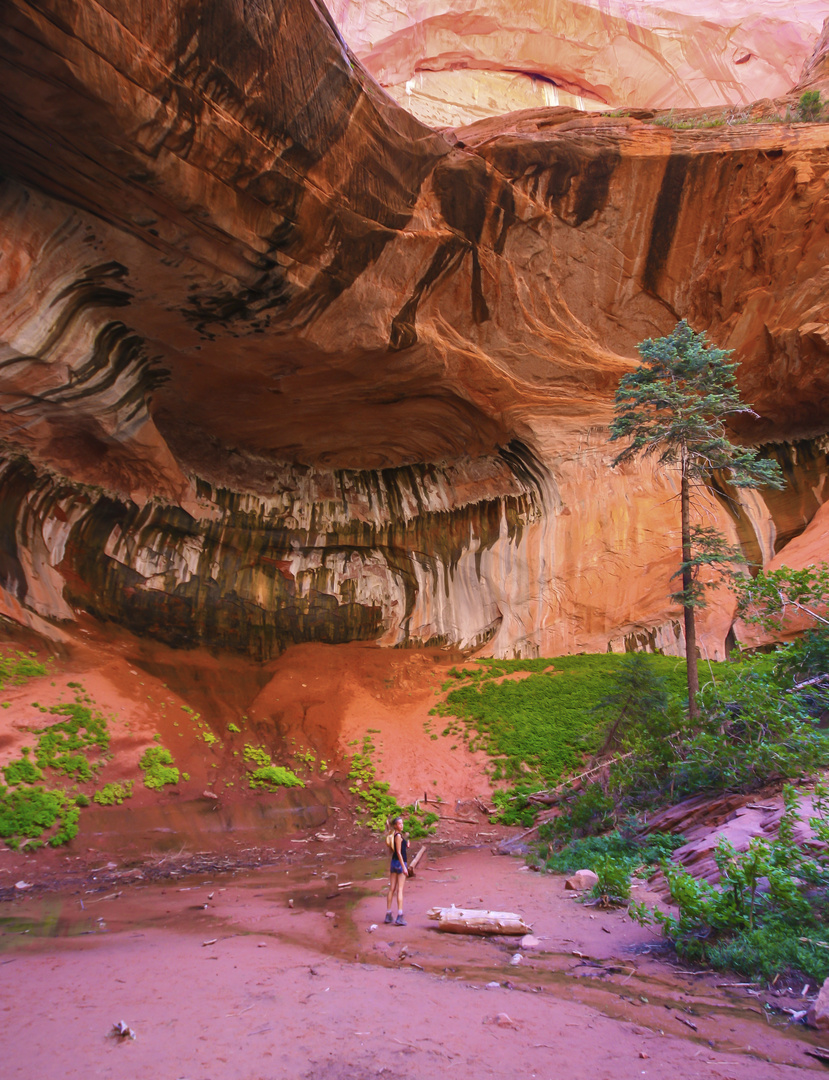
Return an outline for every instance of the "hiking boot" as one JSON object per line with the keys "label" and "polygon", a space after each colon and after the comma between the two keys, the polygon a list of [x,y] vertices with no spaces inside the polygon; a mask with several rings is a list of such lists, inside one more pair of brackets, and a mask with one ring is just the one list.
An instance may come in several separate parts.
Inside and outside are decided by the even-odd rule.
{"label": "hiking boot", "polygon": [[385,924],[392,924],[394,920],[393,919],[392,911],[391,913],[390,911],[386,913],[384,921]]}
{"label": "hiking boot", "polygon": [[398,915],[393,925],[400,926],[406,926],[407,924],[402,914],[398,914]]}

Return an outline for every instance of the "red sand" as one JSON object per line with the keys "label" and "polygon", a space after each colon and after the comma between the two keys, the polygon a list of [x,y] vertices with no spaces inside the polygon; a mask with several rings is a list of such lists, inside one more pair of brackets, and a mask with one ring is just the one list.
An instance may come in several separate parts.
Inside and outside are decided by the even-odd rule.
{"label": "red sand", "polygon": [[[382,863],[324,858],[286,872],[275,867],[219,879],[120,890],[17,900],[3,909],[0,1057],[7,1080],[104,1077],[341,1080],[396,1076],[420,1080],[492,1077],[634,1079],[645,1077],[781,1080],[821,1066],[804,1054],[810,1034],[767,1024],[755,1001],[714,987],[714,979],[683,976],[640,953],[653,937],[618,913],[592,912],[566,896],[561,879],[524,872],[519,861],[483,853],[452,851],[442,855],[407,886],[408,928],[383,926]],[[424,916],[428,906],[452,902],[518,910],[530,921],[545,950],[511,966],[516,941],[439,934]],[[122,1019],[135,1030],[138,1038],[121,1042],[106,1035]],[[345,879],[355,881],[350,890],[336,890]]]}
{"label": "red sand", "polygon": [[[136,778],[136,796],[121,807],[84,809],[79,836],[68,848],[27,853],[0,848],[0,891],[13,898],[0,906],[0,1074],[3,1079],[122,1077],[204,1080],[352,1080],[389,1076],[420,1080],[487,1077],[682,1078],[777,1080],[819,1065],[803,1053],[817,1038],[803,1029],[769,1026],[757,1000],[714,988],[714,979],[686,977],[640,952],[658,940],[622,916],[583,909],[562,891],[562,880],[525,871],[517,860],[432,846],[432,862],[407,887],[409,927],[383,926],[383,863],[348,854],[377,850],[378,841],[356,826],[347,761],[370,733],[379,775],[402,800],[442,797],[439,840],[488,843],[505,834],[468,800],[491,794],[481,755],[469,755],[462,741],[440,737],[443,721],[427,716],[455,656],[439,650],[395,651],[366,646],[299,646],[270,664],[161,647],[86,620],[72,642],[56,650],[21,634],[13,642],[57,657],[48,676],[0,693],[12,705],[0,711],[0,766],[32,739],[25,726],[48,722],[31,704],[71,699],[70,681],[79,681],[111,720],[113,756],[94,787],[115,779]],[[545,950],[510,965],[516,943],[440,935],[423,916],[430,905],[452,903],[519,911],[531,922]],[[239,750],[247,740],[267,746],[274,760],[304,771],[307,787],[264,796],[248,789]],[[191,779],[157,794],[141,787],[136,761],[157,732]],[[228,865],[265,866],[207,878],[184,872],[226,860]],[[107,1038],[113,1023],[123,1019],[138,1032],[136,1042]],[[311,750],[315,761],[306,769],[295,754]],[[34,891],[14,892],[19,878],[36,884]],[[206,730],[220,737],[212,747],[203,738]]]}

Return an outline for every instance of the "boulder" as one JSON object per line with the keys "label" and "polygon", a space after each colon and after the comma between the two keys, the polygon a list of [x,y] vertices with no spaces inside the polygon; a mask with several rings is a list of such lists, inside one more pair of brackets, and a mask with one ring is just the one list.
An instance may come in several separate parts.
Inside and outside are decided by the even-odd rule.
{"label": "boulder", "polygon": [[829,977],[824,982],[816,1000],[811,1005],[807,1013],[806,1020],[807,1025],[818,1030],[829,1030]]}
{"label": "boulder", "polygon": [[569,878],[565,881],[565,889],[573,891],[585,891],[594,887],[598,882],[598,876],[594,871],[587,869],[582,869],[577,871]]}

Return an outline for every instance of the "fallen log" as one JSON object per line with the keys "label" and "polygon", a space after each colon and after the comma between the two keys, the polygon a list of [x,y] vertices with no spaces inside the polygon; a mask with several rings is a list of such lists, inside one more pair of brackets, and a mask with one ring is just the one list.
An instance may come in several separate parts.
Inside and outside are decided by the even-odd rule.
{"label": "fallen log", "polygon": [[525,923],[522,917],[515,913],[470,909],[435,907],[427,911],[427,917],[438,921],[438,930],[451,933],[462,933],[484,935],[493,934],[513,936],[522,936],[532,932],[532,927]]}
{"label": "fallen log", "polygon": [[422,845],[412,860],[408,863],[409,876],[414,878],[416,869],[426,853],[428,845]]}
{"label": "fallen log", "polygon": [[[529,803],[538,803],[544,805],[556,805],[560,800],[563,794],[572,784],[594,775],[618,761],[624,760],[632,756],[632,751],[622,755],[614,755],[588,770],[569,778],[565,781],[553,788],[530,793],[525,797]],[[513,799],[520,798],[520,795],[514,795]]]}

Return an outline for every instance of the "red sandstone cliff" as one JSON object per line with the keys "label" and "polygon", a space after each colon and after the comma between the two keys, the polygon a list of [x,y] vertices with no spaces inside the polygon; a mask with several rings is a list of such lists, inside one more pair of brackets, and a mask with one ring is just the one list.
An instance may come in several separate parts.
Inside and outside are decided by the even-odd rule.
{"label": "red sandstone cliff", "polygon": [[[534,110],[436,135],[386,98],[347,49],[321,4],[291,0],[253,9],[225,0],[164,0],[151,6],[12,0],[0,14],[0,156],[0,432],[7,452],[0,479],[0,569],[5,611],[43,628],[81,608],[178,645],[200,641],[267,657],[292,640],[447,641],[507,654],[647,645],[678,649],[678,619],[667,600],[678,551],[673,481],[644,468],[611,471],[605,430],[617,378],[634,362],[636,342],[687,318],[742,360],[741,384],[761,418],[740,436],[768,443],[792,480],[784,495],[711,493],[698,510],[765,561],[806,527],[825,497],[827,461],[821,438],[829,426],[827,289],[829,126],[745,121],[711,129],[677,130],[652,124],[653,116],[587,116],[568,109]],[[703,642],[710,656],[722,654],[732,616],[725,596],[708,613]]]}

